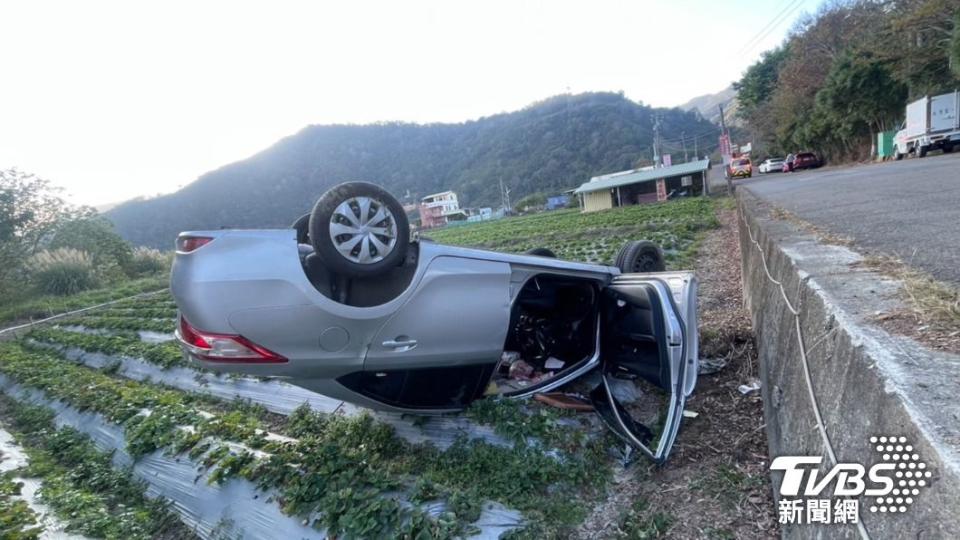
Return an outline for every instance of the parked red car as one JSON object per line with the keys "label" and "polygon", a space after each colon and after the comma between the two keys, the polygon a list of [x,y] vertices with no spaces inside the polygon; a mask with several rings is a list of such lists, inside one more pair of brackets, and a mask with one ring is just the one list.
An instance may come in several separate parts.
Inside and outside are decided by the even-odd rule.
{"label": "parked red car", "polygon": [[810,152],[803,152],[795,154],[789,154],[784,161],[782,171],[785,172],[793,172],[798,170],[818,168],[823,164],[816,155]]}

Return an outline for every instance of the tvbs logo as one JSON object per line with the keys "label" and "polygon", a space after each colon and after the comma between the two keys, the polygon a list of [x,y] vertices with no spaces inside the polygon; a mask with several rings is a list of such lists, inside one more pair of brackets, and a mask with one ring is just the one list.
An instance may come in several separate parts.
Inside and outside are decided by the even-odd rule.
{"label": "tvbs logo", "polygon": [[854,498],[863,496],[876,498],[869,507],[871,512],[905,512],[919,494],[921,488],[928,486],[932,473],[905,437],[889,436],[870,437],[871,444],[882,460],[868,468],[859,463],[838,463],[821,477],[818,468],[822,462],[822,456],[780,456],[771,462],[771,470],[782,471],[784,475],[780,490],[782,498],[802,498],[833,497]]}

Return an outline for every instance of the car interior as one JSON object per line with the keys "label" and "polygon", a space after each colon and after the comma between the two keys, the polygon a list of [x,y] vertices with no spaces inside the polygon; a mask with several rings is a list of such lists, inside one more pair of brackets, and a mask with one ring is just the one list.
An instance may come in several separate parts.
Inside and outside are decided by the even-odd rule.
{"label": "car interior", "polygon": [[650,285],[640,285],[627,288],[605,289],[601,318],[605,332],[600,337],[607,372],[618,378],[631,379],[640,378],[655,386],[667,391],[671,389],[671,369],[665,336],[666,331],[661,300]]}
{"label": "car interior", "polygon": [[595,353],[598,300],[598,286],[589,280],[545,274],[540,274],[528,280],[516,298],[511,313],[508,335],[504,345],[504,352],[492,378],[496,390],[487,393],[503,393],[522,392],[539,385],[589,359]]}

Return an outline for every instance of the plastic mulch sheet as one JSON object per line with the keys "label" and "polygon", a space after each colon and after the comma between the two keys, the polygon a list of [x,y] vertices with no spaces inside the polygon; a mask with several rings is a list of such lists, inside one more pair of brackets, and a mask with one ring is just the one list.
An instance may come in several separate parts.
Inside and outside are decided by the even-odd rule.
{"label": "plastic mulch sheet", "polygon": [[[207,483],[208,473],[196,462],[184,455],[165,455],[162,449],[135,460],[127,453],[123,428],[92,412],[78,410],[62,402],[49,399],[40,391],[23,387],[0,373],[0,390],[16,399],[49,407],[56,413],[55,421],[58,426],[69,426],[88,435],[101,450],[112,451],[114,464],[119,467],[132,466],[133,474],[148,484],[147,496],[167,498],[185,523],[203,538],[238,537],[259,539],[286,538],[326,538],[324,532],[304,525],[301,519],[284,515],[272,500],[272,493],[259,491],[249,481],[233,478],[220,485]],[[497,504],[485,504],[480,520],[475,524],[481,531],[475,538],[497,538],[502,534],[521,525],[523,519],[519,513]],[[432,513],[439,513],[444,508],[440,503],[427,508]]]}

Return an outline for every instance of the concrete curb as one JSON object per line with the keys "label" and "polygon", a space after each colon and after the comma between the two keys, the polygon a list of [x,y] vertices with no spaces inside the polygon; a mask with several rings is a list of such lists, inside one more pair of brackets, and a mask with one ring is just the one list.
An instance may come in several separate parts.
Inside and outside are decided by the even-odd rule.
{"label": "concrete curb", "polygon": [[[744,189],[736,191],[741,213],[739,225],[745,303],[750,310],[758,343],[765,419],[771,456],[825,456],[820,478],[831,468],[826,443],[819,430],[804,370],[797,333],[797,321],[781,294],[781,289],[766,275],[761,249],[771,276],[782,283],[784,292],[798,312],[813,391],[830,443],[840,463],[859,463],[868,468],[882,460],[869,438],[884,436],[905,437],[932,475],[904,514],[871,512],[870,507],[877,504],[873,497],[860,499],[860,517],[870,538],[950,538],[960,529],[960,356],[927,350],[911,339],[891,335],[870,323],[871,317],[899,306],[900,282],[853,265],[863,258],[845,247],[820,243],[815,236],[789,222],[770,218],[771,206]],[[851,538],[865,535],[850,525],[783,525],[784,538]],[[775,490],[779,490],[783,474],[773,476]],[[833,490],[829,490],[812,498],[829,498]]]}

